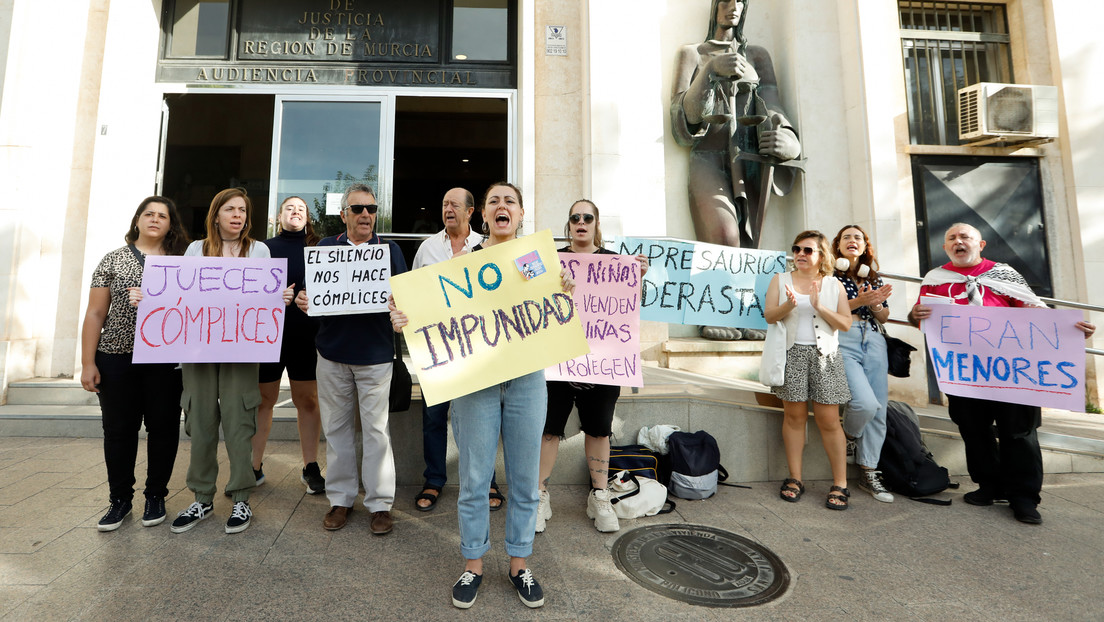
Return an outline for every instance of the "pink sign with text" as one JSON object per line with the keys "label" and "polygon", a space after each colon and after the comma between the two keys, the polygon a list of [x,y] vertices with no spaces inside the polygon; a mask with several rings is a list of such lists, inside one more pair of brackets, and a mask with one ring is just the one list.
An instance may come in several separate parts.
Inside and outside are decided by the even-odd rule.
{"label": "pink sign with text", "polygon": [[1084,334],[1074,325],[1083,318],[1079,311],[1030,308],[1016,308],[942,304],[932,304],[932,315],[922,326],[940,390],[946,394],[1083,412],[1085,407],[1084,381],[1086,361]]}
{"label": "pink sign with text", "polygon": [[546,379],[581,383],[638,387],[643,386],[639,343],[641,282],[640,267],[635,257],[628,255],[598,254],[579,254],[561,251],[559,258],[562,267],[567,269],[576,286],[573,298],[576,309],[585,330],[585,337],[592,352],[545,369]]}
{"label": "pink sign with text", "polygon": [[150,256],[146,258],[142,284],[143,298],[138,307],[134,355],[134,363],[273,362],[279,360],[283,332],[285,308],[282,293],[286,286],[287,259]]}

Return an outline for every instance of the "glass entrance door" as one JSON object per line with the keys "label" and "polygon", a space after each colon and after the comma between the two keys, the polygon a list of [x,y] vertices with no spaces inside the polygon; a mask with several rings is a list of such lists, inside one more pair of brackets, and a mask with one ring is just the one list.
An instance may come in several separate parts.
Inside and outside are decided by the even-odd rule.
{"label": "glass entrance door", "polygon": [[290,195],[299,196],[307,203],[317,232],[324,237],[346,230],[338,214],[340,195],[353,183],[363,183],[373,188],[380,207],[376,231],[391,231],[390,189],[388,185],[391,176],[387,122],[394,116],[387,109],[390,99],[360,97],[355,99],[277,97],[274,119],[273,163],[269,211],[269,233],[274,235],[276,214],[280,202]]}

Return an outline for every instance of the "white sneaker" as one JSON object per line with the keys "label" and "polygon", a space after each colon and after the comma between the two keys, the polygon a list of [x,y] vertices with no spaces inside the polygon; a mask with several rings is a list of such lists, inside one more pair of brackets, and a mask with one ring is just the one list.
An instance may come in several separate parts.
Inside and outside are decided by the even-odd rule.
{"label": "white sneaker", "polygon": [[894,501],[894,497],[885,487],[881,479],[881,471],[873,470],[861,469],[862,475],[859,479],[858,487],[868,492],[877,500],[883,502],[890,503]]}
{"label": "white sneaker", "polygon": [[620,529],[618,518],[610,501],[609,491],[605,489],[600,490],[594,490],[588,495],[587,510],[587,516],[594,520],[594,524],[597,531],[605,533],[615,532]]}
{"label": "white sneaker", "polygon": [[546,528],[546,521],[551,519],[552,513],[550,502],[550,497],[548,491],[540,491],[535,533],[543,533]]}

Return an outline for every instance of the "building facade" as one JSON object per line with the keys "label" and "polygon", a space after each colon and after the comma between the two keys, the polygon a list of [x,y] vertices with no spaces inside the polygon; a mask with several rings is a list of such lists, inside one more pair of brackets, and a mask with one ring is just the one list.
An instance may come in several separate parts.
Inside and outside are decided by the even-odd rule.
{"label": "building facade", "polygon": [[[437,230],[439,198],[450,186],[466,186],[477,195],[499,178],[515,182],[525,191],[526,229],[562,229],[569,204],[585,196],[601,207],[605,234],[694,238],[687,197],[688,150],[674,142],[669,115],[679,47],[705,40],[711,9],[709,0],[647,0],[630,5],[592,0],[222,0],[152,0],[148,2],[0,0],[0,318],[0,392],[17,379],[79,375],[79,333],[92,270],[105,252],[120,246],[130,215],[144,196],[161,193],[175,200],[195,236],[213,193],[229,185],[246,187],[256,206],[254,237],[263,237],[279,198],[293,193],[308,199],[324,228],[334,227],[333,196],[354,180],[377,187],[383,232],[420,233]],[[916,276],[942,261],[937,243],[945,226],[960,219],[976,224],[990,242],[986,255],[1014,263],[1042,294],[1103,305],[1104,295],[1093,283],[1104,268],[1104,92],[1091,74],[1104,58],[1094,25],[1104,10],[1089,0],[1013,0],[986,2],[751,0],[745,34],[772,54],[781,99],[801,138],[805,166],[790,194],[770,199],[761,247],[782,250],[796,232],[812,227],[831,234],[844,224],[859,223],[871,233],[885,271]],[[1000,135],[966,141],[958,139],[957,90],[981,82],[1055,87],[1052,138]],[[644,355],[660,364],[733,374],[729,361],[755,353],[756,345],[702,343],[688,327],[648,324],[643,331]],[[932,396],[921,365],[909,379],[892,381],[895,396],[922,404]],[[890,301],[894,318],[903,318],[919,289],[901,285]],[[893,326],[890,331],[920,346],[917,331]],[[1098,403],[1095,367],[1090,359],[1090,397]]]}

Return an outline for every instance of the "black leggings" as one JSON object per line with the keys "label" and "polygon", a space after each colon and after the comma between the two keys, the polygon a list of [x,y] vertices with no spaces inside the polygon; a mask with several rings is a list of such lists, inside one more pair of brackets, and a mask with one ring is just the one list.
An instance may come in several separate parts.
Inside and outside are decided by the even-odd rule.
{"label": "black leggings", "polygon": [[133,499],[139,432],[144,421],[147,435],[147,474],[144,493],[146,497],[168,495],[167,485],[172,473],[179,443],[180,399],[182,388],[181,371],[173,364],[133,364],[131,354],[108,354],[97,351],[95,359],[100,374],[99,395],[104,435],[104,452],[111,498],[125,501]]}

